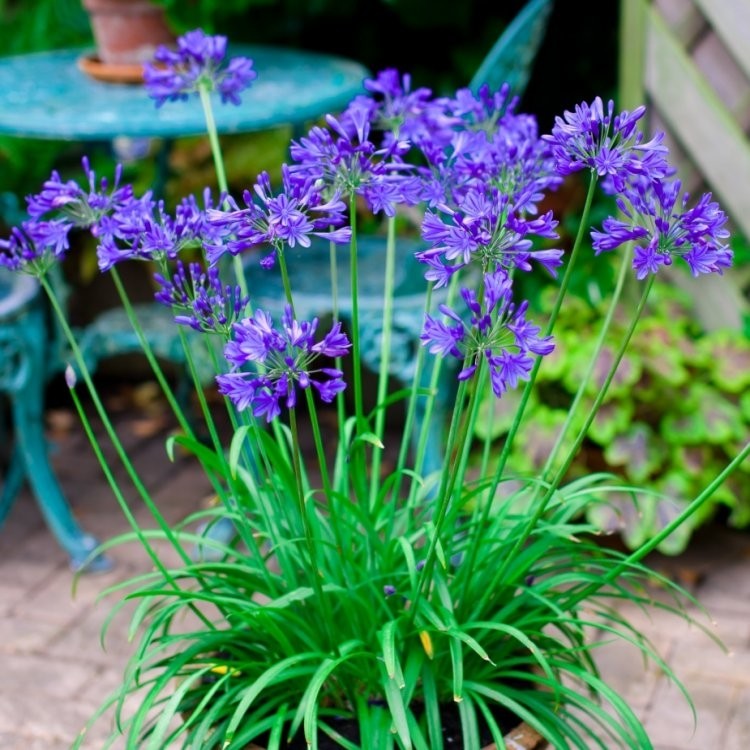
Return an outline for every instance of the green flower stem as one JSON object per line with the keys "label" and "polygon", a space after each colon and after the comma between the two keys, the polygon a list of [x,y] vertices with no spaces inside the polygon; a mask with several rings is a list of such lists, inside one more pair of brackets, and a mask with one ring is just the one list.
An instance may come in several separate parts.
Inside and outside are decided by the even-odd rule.
{"label": "green flower stem", "polygon": [[[546,493],[541,510],[543,512],[547,503],[554,493],[564,477],[578,452],[590,428],[607,393],[612,381],[628,347],[644,309],[654,282],[655,276],[651,274],[645,284],[637,306],[625,335],[615,355],[613,362],[601,387],[595,398],[584,423],[573,445],[562,464],[551,481]],[[598,350],[594,356],[598,356]]]}
{"label": "green flower stem", "polygon": [[575,594],[565,602],[565,610],[569,609],[603,588],[607,583],[611,583],[630,567],[654,550],[702,507],[730,475],[750,456],[750,442],[748,442],[738,454],[694,500],[689,503],[687,507],[658,533],[625,558],[617,565],[604,574],[598,582],[589,584]]}
{"label": "green flower stem", "polygon": [[[310,387],[304,391],[305,393],[319,468],[325,496],[331,504],[330,515],[332,522],[337,545],[343,549],[339,526],[337,521],[338,515],[336,507],[335,496],[332,490],[325,452],[321,435],[316,405]],[[284,253],[280,250],[277,254],[283,286],[285,293],[286,299],[294,312],[293,292]]]}
{"label": "green flower stem", "polygon": [[[182,347],[185,351],[188,370],[194,385],[194,389],[212,442],[217,455],[224,458],[224,453],[221,441],[218,435],[214,419],[207,402],[202,383],[198,375],[189,341],[185,332],[182,327],[178,325],[177,328]],[[207,346],[211,346],[210,342]]]}
{"label": "green flower stem", "polygon": [[[352,191],[349,197],[349,209],[351,233],[350,250],[350,287],[351,309],[351,360],[352,370],[355,430],[354,441],[368,431],[367,421],[364,414],[360,338],[358,284],[357,208],[356,196]],[[367,502],[367,469],[365,463],[366,452],[361,442],[354,449],[349,451],[349,458],[351,462],[349,474],[353,479],[354,493],[360,502]]]}
{"label": "green flower stem", "polygon": [[[221,464],[221,473],[225,476],[231,476],[223,445],[219,436],[213,416],[206,398],[203,386],[198,375],[190,346],[185,331],[178,325],[178,333],[183,348],[186,354],[186,360],[195,391],[209,434],[215,453]],[[220,484],[212,482],[213,485],[223,504],[231,509],[229,496],[225,487]],[[253,537],[246,535],[244,525],[240,533],[246,545],[255,552],[260,553]],[[212,472],[207,470],[207,474],[210,480]],[[210,340],[206,346],[210,350],[211,345]]]}
{"label": "green flower stem", "polygon": [[[415,594],[409,610],[409,627],[412,626],[418,610],[418,604],[431,579],[440,534],[451,503],[452,495],[457,484],[458,474],[454,471],[451,458],[459,448],[465,444],[468,433],[468,420],[462,419],[464,401],[467,395],[467,381],[461,381],[457,392],[456,403],[449,431],[446,452],[446,461],[441,474],[439,491],[437,495],[438,505],[434,523],[433,535],[429,545],[425,562],[418,579]],[[476,392],[474,392],[467,408],[471,411]]]}
{"label": "green flower stem", "polygon": [[[491,430],[488,429],[482,444],[482,453],[479,476],[484,477],[488,475],[490,461],[492,452],[493,438]],[[486,419],[486,423],[490,425],[494,423],[497,405],[497,400],[492,393],[492,396],[483,396],[490,399],[489,412]],[[483,395],[487,393],[486,385],[487,370],[485,369],[484,381],[480,390]]]}
{"label": "green flower stem", "polygon": [[366,428],[366,422],[364,416],[360,346],[358,283],[357,215],[356,196],[353,192],[349,200],[349,206],[351,233],[350,254],[350,268],[352,347],[353,384],[355,412],[355,418],[358,432],[364,432]]}
{"label": "green flower stem", "polygon": [[[321,476],[327,494],[330,494],[330,480],[320,434],[316,407],[310,389],[306,389],[307,402],[315,439],[316,451],[318,459]],[[281,277],[287,303],[291,308],[293,316],[295,315],[293,292],[287,266],[284,252],[280,249],[277,254]]]}
{"label": "green flower stem", "polygon": [[[240,525],[235,524],[238,533],[245,545],[255,556],[266,576],[270,580],[260,547],[252,531],[247,528],[245,524]],[[207,475],[217,495],[226,507],[235,510],[232,506],[232,498],[213,471],[204,466]],[[232,428],[232,434],[236,434],[239,424],[238,415],[229,398],[225,396],[223,400]],[[263,449],[257,440],[248,448],[249,454],[246,452],[245,456],[252,466],[256,466],[256,451],[260,452],[263,459],[267,465],[270,463],[263,453]],[[223,476],[230,476],[229,468],[222,445],[220,442],[213,446],[222,463]],[[206,348],[213,367],[213,372],[220,372],[220,363],[215,348],[209,344]],[[208,403],[204,396],[203,403],[213,426],[214,422]],[[245,414],[244,423],[254,427],[258,425],[253,416],[249,421]],[[203,394],[203,389],[197,379],[194,383],[196,392]],[[218,434],[214,430],[214,433],[218,442]]]}
{"label": "green flower stem", "polygon": [[[388,389],[392,334],[395,279],[395,254],[396,246],[395,217],[389,217],[387,224],[387,237],[383,299],[382,327],[380,357],[376,403],[380,406],[375,415],[375,434],[382,444],[385,425],[386,410],[383,405],[386,401]],[[373,451],[371,467],[369,508],[374,508],[380,484],[380,471],[383,449],[377,448]]]}
{"label": "green flower stem", "polygon": [[147,491],[131,462],[114,428],[102,403],[78,344],[52,287],[45,276],[41,275],[39,279],[40,283],[48,297],[65,335],[70,345],[75,359],[97,412],[114,447],[134,486],[169,541],[177,551],[185,564],[191,564],[189,557],[177,540],[173,532]]}
{"label": "green flower stem", "polygon": [[[491,485],[479,521],[480,526],[486,525],[493,505],[492,501],[501,482],[514,440],[522,421],[543,357],[537,355],[528,380],[525,385],[510,428],[506,436]],[[597,183],[597,173],[592,171],[582,214],[575,240],[573,246],[544,335],[548,336],[552,333],[568,289],[574,268],[581,249],[589,221],[589,217]],[[466,581],[468,586],[472,577],[473,555],[472,564],[466,566]],[[506,558],[500,568],[507,568],[511,558]]]}
{"label": "green flower stem", "polygon": [[276,253],[286,301],[291,308],[293,316],[296,316],[292,288],[287,266],[285,254],[283,248],[278,248]]}
{"label": "green flower stem", "polygon": [[[592,171],[583,211],[569,261],[562,279],[558,294],[545,331],[545,336],[552,333],[570,282],[574,266],[580,251],[588,224],[590,211],[597,182],[597,174]],[[534,385],[543,358],[538,355],[523,391],[519,405],[514,416],[514,420],[504,442],[503,448],[498,463],[489,497],[493,496],[502,478],[506,463],[511,451],[512,445],[520,425]],[[483,523],[488,516],[490,503],[483,518]]]}
{"label": "green flower stem", "polygon": [[[218,187],[222,194],[228,194],[228,183],[214,115],[209,92],[207,86],[201,82],[198,89],[203,110],[207,133],[212,153],[216,174]],[[234,255],[233,262],[235,277],[243,296],[248,296],[248,288],[240,255]]]}
{"label": "green flower stem", "polygon": [[[69,385],[69,391],[82,425],[96,457],[112,491],[125,517],[148,556],[167,583],[177,591],[181,590],[179,585],[164,565],[136,520],[105,457],[86,413],[81,403],[74,383]],[[209,630],[215,630],[216,626],[191,602],[190,608]]]}
{"label": "green flower stem", "polygon": [[[443,364],[443,357],[433,357],[429,388],[430,394],[427,398],[416,453],[413,464],[414,471],[417,475],[421,474],[428,439],[430,435],[431,421],[435,400],[439,396],[438,389],[440,375]],[[454,274],[449,285],[446,301],[446,305],[450,307],[458,291],[460,274]],[[412,483],[409,502],[413,504],[418,488],[417,483]],[[418,387],[419,378],[415,376],[412,394],[412,404]],[[420,347],[420,352],[423,353],[424,347]],[[454,416],[456,407],[457,401],[454,405]],[[431,298],[428,296],[428,306]],[[430,307],[426,307],[427,312]],[[410,410],[412,405],[410,402]]]}
{"label": "green flower stem", "polygon": [[210,97],[210,93],[205,83],[199,84],[199,93],[200,99],[203,109],[207,133],[209,140],[215,167],[217,183],[221,192],[228,193],[228,184],[217,129]]}
{"label": "green flower stem", "polygon": [[[470,396],[471,409],[464,412],[464,417],[467,423],[463,433],[465,437],[459,446],[461,453],[458,457],[458,467],[456,473],[456,484],[463,486],[471,454],[472,440],[482,401],[481,395],[485,392],[485,386],[488,373],[486,357],[479,357],[478,368],[468,385]],[[478,476],[484,477],[484,473]]]}
{"label": "green flower stem", "polygon": [[515,560],[518,553],[535,528],[546,509],[579,450],[606,394],[633,335],[644,308],[655,277],[651,274],[646,283],[630,324],[606,377],[593,403],[586,420],[564,462],[551,481],[544,495],[540,500],[508,555],[501,563],[490,586],[479,604],[478,611],[484,607],[491,593],[500,585],[510,563]]}
{"label": "green flower stem", "polygon": [[[340,460],[342,465],[345,460],[345,453],[341,450],[345,443],[345,434],[346,412],[345,394],[342,390],[336,397],[337,426],[339,431],[338,442],[339,449],[336,458],[337,466],[334,472],[334,481],[340,475],[346,479],[346,471],[338,471],[338,464]],[[340,306],[339,302],[337,248],[335,243],[329,242],[329,249],[330,280],[331,286],[332,316],[334,323],[340,321]],[[343,357],[335,357],[335,367],[343,371]],[[348,492],[348,487],[341,488],[344,493]]]}
{"label": "green flower stem", "polygon": [[138,339],[141,348],[181,428],[187,436],[194,437],[193,430],[179,405],[158,361],[155,356],[151,346],[144,334],[124,286],[119,273],[116,267],[112,267],[110,273],[127,316]]}
{"label": "green flower stem", "polygon": [[[404,425],[396,468],[398,475],[392,494],[394,502],[394,508],[399,495],[403,470],[406,466],[409,450],[412,444],[411,435],[416,419],[417,402],[420,397],[419,386],[426,357],[426,348],[420,346],[417,354],[414,372],[406,412]],[[430,309],[432,296],[432,285],[428,285],[426,293],[425,306],[425,312]],[[419,459],[420,464],[423,459]]]}
{"label": "green flower stem", "polygon": [[574,398],[568,410],[565,421],[559,431],[541,474],[543,480],[547,479],[559,451],[579,406],[592,375],[613,319],[615,311],[624,287],[624,283],[630,269],[632,260],[632,244],[628,244],[627,250],[623,254],[613,295],[595,345],[594,352],[589,362],[588,367],[581,380]]}
{"label": "green flower stem", "polygon": [[82,425],[96,457],[111,489],[117,500],[125,517],[156,568],[171,582],[173,579],[164,566],[138,523],[113,473],[108,464],[89,419],[80,401],[76,388],[75,382],[68,382],[68,389]]}
{"label": "green flower stem", "polygon": [[[486,392],[487,380],[489,373],[485,357],[480,357],[479,366],[475,374],[476,380],[476,386],[475,390],[477,394],[474,398],[467,429],[467,436],[474,434],[475,427],[483,397]],[[463,449],[463,454],[458,472],[459,484],[463,485],[464,479],[471,454],[471,439],[465,439]],[[475,564],[476,558],[480,551],[480,545],[475,544],[468,547],[466,559],[462,566],[462,571],[471,572]],[[478,477],[483,478],[487,475],[486,469],[489,462],[489,446],[492,438],[488,435],[483,444],[481,467]],[[484,505],[479,501],[475,500],[476,508],[472,515],[475,520],[479,516],[484,522],[485,516],[484,509],[492,504],[492,495],[489,495]],[[496,402],[493,396],[491,403],[493,410]]]}
{"label": "green flower stem", "polygon": [[324,496],[328,505],[328,514],[333,532],[337,555],[343,554],[346,548],[341,532],[339,521],[343,514],[339,507],[338,496],[333,491],[327,466],[327,462],[317,413],[311,389],[307,388],[305,392],[313,438],[321,476]]}
{"label": "green flower stem", "polygon": [[298,429],[295,409],[290,407],[289,412],[290,427],[293,447],[292,459],[297,491],[297,500],[311,567],[310,576],[316,596],[323,612],[324,625],[328,640],[328,649],[335,648],[336,642],[331,631],[332,615],[328,601],[325,597],[321,581],[321,572],[319,568],[315,540],[308,516],[302,477],[302,461]]}

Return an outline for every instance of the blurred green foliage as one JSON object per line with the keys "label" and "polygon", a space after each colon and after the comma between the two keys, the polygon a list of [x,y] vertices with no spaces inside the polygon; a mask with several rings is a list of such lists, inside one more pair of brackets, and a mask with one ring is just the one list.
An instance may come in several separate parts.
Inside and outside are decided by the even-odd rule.
{"label": "blurred green foliage", "polygon": [[[79,0],[0,0],[0,25],[3,42],[0,55],[10,55],[91,43],[91,35],[87,16]],[[59,142],[23,139],[0,136],[0,192],[9,191],[20,197],[38,189],[40,183],[71,147]]]}

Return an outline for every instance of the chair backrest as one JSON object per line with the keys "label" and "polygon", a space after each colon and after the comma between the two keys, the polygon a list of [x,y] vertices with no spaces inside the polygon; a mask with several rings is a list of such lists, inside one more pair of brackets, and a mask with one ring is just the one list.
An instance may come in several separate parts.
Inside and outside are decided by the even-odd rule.
{"label": "chair backrest", "polygon": [[513,93],[519,96],[524,92],[530,76],[534,60],[540,47],[546,31],[554,0],[530,0],[507,27],[486,56],[472,78],[469,87],[475,94],[482,84],[487,83],[492,90],[497,90],[505,81],[509,84]]}

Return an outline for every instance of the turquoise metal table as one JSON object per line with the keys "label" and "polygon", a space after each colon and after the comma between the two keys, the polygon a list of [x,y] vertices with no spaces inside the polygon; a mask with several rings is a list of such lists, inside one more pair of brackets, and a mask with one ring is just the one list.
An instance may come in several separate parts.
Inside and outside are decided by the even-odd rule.
{"label": "turquoise metal table", "polygon": [[[158,109],[140,85],[103,82],[93,79],[78,68],[78,59],[92,50],[69,49],[0,58],[0,133],[20,137],[82,141],[108,141],[118,136],[174,138],[205,133],[202,109],[195,100],[169,103]],[[219,132],[227,134],[257,131],[285,124],[299,124],[342,109],[356,94],[363,93],[362,82],[371,73],[357,62],[335,56],[271,46],[230,45],[230,55],[242,55],[252,58],[258,77],[242,95],[242,103],[238,106],[216,104],[214,111]]]}
{"label": "turquoise metal table", "polygon": [[[111,83],[93,79],[79,69],[78,60],[92,50],[72,49],[0,58],[0,134],[29,138],[87,142],[109,142],[119,137],[172,139],[206,132],[202,109],[197,100],[169,103],[158,109],[140,84]],[[53,332],[45,329],[41,305],[34,282],[20,290],[8,280],[0,277],[0,392],[10,395],[16,445],[0,496],[0,527],[24,478],[28,478],[51,530],[70,557],[72,567],[80,568],[96,541],[78,526],[48,463],[42,425],[43,387],[49,374],[61,364],[46,355]],[[219,133],[226,134],[258,131],[288,124],[297,126],[343,108],[362,90],[363,80],[371,74],[358,63],[334,56],[267,46],[230,46],[230,54],[252,57],[258,77],[243,95],[241,106],[223,105],[217,100],[214,112]],[[119,309],[107,310],[82,333],[82,350],[91,368],[103,357],[141,350],[138,340]],[[177,359],[183,348],[171,345],[176,340],[170,312],[157,304],[136,306],[156,352],[170,359]],[[88,564],[88,570],[106,568],[110,562],[103,556]]]}

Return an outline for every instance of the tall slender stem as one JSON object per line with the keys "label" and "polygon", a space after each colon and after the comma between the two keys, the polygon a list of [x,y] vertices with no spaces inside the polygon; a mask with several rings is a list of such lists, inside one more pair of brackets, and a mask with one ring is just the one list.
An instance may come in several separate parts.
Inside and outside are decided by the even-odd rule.
{"label": "tall slender stem", "polygon": [[218,131],[213,113],[210,97],[210,93],[205,85],[199,85],[199,92],[200,99],[203,109],[207,133],[209,140],[216,173],[218,187],[222,193],[228,192],[228,186],[224,164],[218,135]]}
{"label": "tall slender stem", "polygon": [[80,372],[83,378],[95,408],[110,439],[134,486],[169,541],[186,564],[191,564],[189,557],[175,537],[174,533],[151,498],[131,462],[115,430],[100,398],[80,349],[54,291],[48,280],[42,275],[39,280],[45,292],[60,323],[62,329],[69,343]]}
{"label": "tall slender stem", "polygon": [[[484,504],[479,521],[480,528],[486,524],[493,505],[492,501],[502,480],[506,464],[511,452],[514,440],[520,426],[533,389],[542,360],[542,356],[537,356],[528,379],[524,387],[519,404],[515,412],[513,421],[505,439],[492,482],[487,492],[487,500]],[[589,184],[583,210],[571,253],[545,331],[545,336],[551,335],[560,312],[585,235],[597,182],[597,173],[592,171],[590,175]],[[465,569],[465,577],[468,587],[471,577],[473,562],[476,556],[476,550],[472,550]],[[508,564],[507,559],[502,567]]]}
{"label": "tall slender stem", "polygon": [[[378,410],[375,416],[375,434],[382,444],[384,433],[386,412],[385,405],[388,388],[393,316],[395,277],[395,254],[396,246],[395,217],[390,217],[387,226],[387,238],[383,296],[382,328],[378,379],[377,398]],[[373,453],[371,465],[371,478],[369,504],[370,508],[374,508],[380,483],[380,470],[382,459],[382,448],[376,448]]]}
{"label": "tall slender stem", "polygon": [[[436,399],[440,396],[438,386],[442,369],[444,365],[444,359],[440,357],[433,357],[429,386],[430,395],[428,397],[424,408],[423,417],[413,468],[416,474],[420,475],[422,471],[428,442],[430,435],[432,416]],[[450,307],[458,291],[460,274],[456,273],[451,279],[445,304]],[[414,501],[418,487],[416,483],[412,483],[409,501],[410,503]],[[416,394],[419,378],[415,376],[414,387],[412,393],[412,398]],[[424,347],[419,352],[424,356]],[[454,414],[458,402],[454,406]]]}
{"label": "tall slender stem", "polygon": [[[199,95],[203,110],[207,133],[214,163],[219,190],[224,195],[228,195],[228,183],[220,143],[209,92],[205,85],[199,85]],[[243,296],[248,296],[248,290],[242,262],[240,255],[233,255],[234,274]]]}
{"label": "tall slender stem", "polygon": [[351,233],[350,254],[350,285],[352,340],[352,361],[355,416],[358,432],[364,432],[365,426],[362,386],[362,380],[360,346],[358,283],[358,257],[357,238],[356,197],[352,192],[349,203]]}
{"label": "tall slender stem", "polygon": [[325,628],[327,633],[329,648],[333,648],[336,643],[330,631],[332,621],[329,603],[325,597],[320,579],[321,575],[318,564],[318,560],[314,536],[308,516],[302,477],[300,443],[295,408],[289,409],[290,428],[293,448],[292,453],[293,468],[296,484],[298,506],[311,567],[310,572],[314,591],[323,611]]}
{"label": "tall slender stem", "polygon": [[562,464],[549,484],[543,497],[537,502],[536,507],[524,526],[522,533],[518,536],[510,552],[500,564],[491,585],[484,594],[477,611],[481,610],[492,593],[502,581],[508,567],[531,534],[547,508],[557,489],[577,454],[602,403],[636,328],[641,316],[655,277],[651,275],[645,285],[642,294],[627,331],[615,356],[606,378],[595,398],[588,415],[574,443]]}
{"label": "tall slender stem", "polygon": [[182,430],[190,437],[194,437],[193,430],[179,405],[148,340],[145,335],[133,308],[118,271],[116,267],[112,267],[110,273],[127,316],[138,339],[141,348],[155,376],[168,403]]}
{"label": "tall slender stem", "polygon": [[[592,171],[583,211],[570,257],[544,334],[549,336],[553,330],[569,285],[573,270],[583,242],[597,182],[597,174]],[[489,497],[493,496],[502,478],[506,463],[511,451],[513,442],[520,425],[534,385],[538,371],[541,365],[542,357],[538,356],[523,390],[520,402],[514,416],[514,420],[505,439],[502,451],[499,459]],[[482,520],[486,521],[489,508]]]}
{"label": "tall slender stem", "polygon": [[[180,592],[180,586],[166,568],[151,545],[132,512],[106,459],[76,390],[75,383],[69,383],[69,391],[85,432],[108,483],[124,515],[154,566],[161,574],[166,582],[176,590]],[[215,630],[216,626],[193,603],[189,603],[189,607],[209,630]]]}
{"label": "tall slender stem", "polygon": [[[459,385],[456,401],[456,405],[451,422],[447,444],[447,458],[441,474],[440,485],[438,493],[438,506],[435,518],[433,535],[429,545],[427,555],[417,583],[415,594],[410,606],[409,625],[413,624],[415,618],[418,611],[418,605],[422,595],[426,590],[430,581],[437,551],[441,530],[451,504],[452,496],[457,483],[458,473],[453,471],[452,456],[457,448],[464,445],[468,431],[468,421],[461,418],[463,412],[464,402],[468,390],[466,381],[462,381]],[[467,409],[472,410],[471,400]],[[476,397],[475,390],[472,394],[472,399]]]}
{"label": "tall slender stem", "polygon": [[542,478],[547,479],[565,437],[568,431],[582,399],[595,368],[609,330],[631,265],[632,253],[632,248],[630,244],[622,257],[615,288],[595,345],[593,353],[589,361],[587,369],[580,382],[576,393],[567,413],[566,418],[556,437],[555,442],[548,456],[542,472]]}
{"label": "tall slender stem", "polygon": [[[334,482],[338,476],[346,477],[346,472],[339,470],[339,460],[343,464],[345,457],[343,449],[345,442],[346,408],[345,394],[342,390],[336,397],[336,405],[339,449],[336,456],[336,465],[334,469]],[[338,262],[337,253],[337,247],[335,243],[329,242],[329,259],[332,308],[331,312],[334,323],[338,323],[340,319]],[[335,357],[335,367],[342,371],[343,357]],[[348,492],[348,487],[345,486],[341,488],[344,492]]]}

